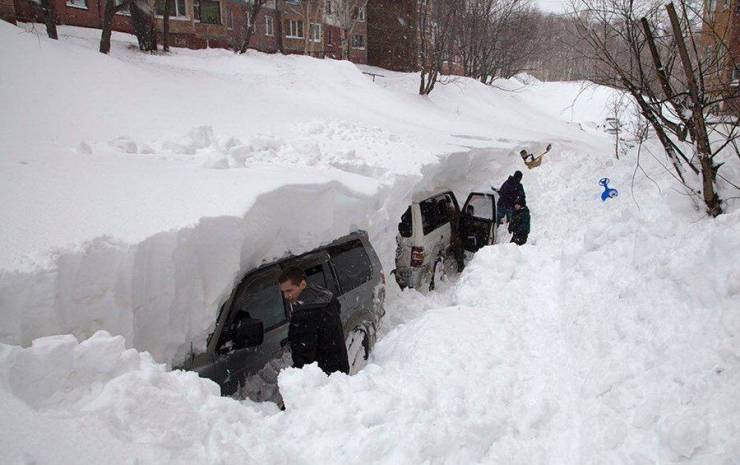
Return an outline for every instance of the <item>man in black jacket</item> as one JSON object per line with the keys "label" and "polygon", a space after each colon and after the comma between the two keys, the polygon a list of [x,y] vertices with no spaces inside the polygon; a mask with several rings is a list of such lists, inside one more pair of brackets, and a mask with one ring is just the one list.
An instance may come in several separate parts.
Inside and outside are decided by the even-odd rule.
{"label": "man in black jacket", "polygon": [[497,204],[497,221],[500,225],[504,215],[509,223],[510,222],[514,207],[514,201],[518,198],[526,199],[525,193],[521,183],[522,175],[521,171],[517,171],[504,182],[498,191],[499,197]]}
{"label": "man in black jacket", "polygon": [[288,336],[294,367],[299,368],[314,362],[327,374],[338,371],[349,374],[349,364],[341,318],[341,305],[331,291],[316,285],[307,283],[304,271],[299,268],[292,267],[285,270],[279,278],[280,287],[284,297],[289,306],[290,316]]}
{"label": "man in black jacket", "polygon": [[509,232],[512,233],[512,237],[511,242],[520,245],[526,244],[530,228],[530,213],[523,198],[517,198],[514,203],[514,210],[511,221],[509,224]]}

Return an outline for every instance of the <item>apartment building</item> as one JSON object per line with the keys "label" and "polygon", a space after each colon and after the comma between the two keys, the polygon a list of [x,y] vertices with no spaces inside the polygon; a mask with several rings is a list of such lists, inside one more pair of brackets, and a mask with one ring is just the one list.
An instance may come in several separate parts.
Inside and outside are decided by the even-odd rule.
{"label": "apartment building", "polygon": [[[428,21],[420,21],[420,9],[432,4],[433,0],[374,0],[369,2],[367,6],[368,26],[368,64],[397,71],[411,72],[419,70],[421,57],[419,51],[419,46],[422,36],[429,45],[435,41],[435,31],[436,25],[431,17]],[[464,70],[459,52],[455,49],[454,44],[458,41],[452,40],[448,59],[443,62],[442,69],[443,74],[463,75]]]}
{"label": "apartment building", "polygon": [[740,0],[705,0],[702,32],[700,42],[702,49],[702,55],[705,65],[709,67],[711,71],[706,82],[707,88],[714,98],[723,97],[727,99],[715,109],[720,112],[733,114],[740,117]]}
{"label": "apartment building", "polygon": [[[367,34],[365,1],[353,0],[268,0],[262,7],[256,17],[252,18],[249,13],[252,9],[252,0],[172,0],[174,10],[170,14],[170,42],[173,46],[197,49],[206,48],[235,48],[240,46],[246,34],[247,25],[253,25],[253,33],[250,39],[250,47],[264,52],[273,53],[281,50],[285,53],[299,54],[340,59],[345,58],[357,63],[367,63]],[[92,28],[102,28],[105,0],[50,0],[55,2],[57,23]],[[43,14],[38,4],[28,0],[0,0],[0,14],[30,22],[44,22]],[[122,32],[133,33],[130,17],[125,10],[114,17],[113,30]],[[156,14],[157,28],[161,33],[165,0],[148,0]],[[15,11],[13,15],[5,14],[5,2],[10,2]]]}
{"label": "apartment building", "polygon": [[0,20],[4,20],[15,24],[16,18],[15,7],[14,0],[0,0]]}

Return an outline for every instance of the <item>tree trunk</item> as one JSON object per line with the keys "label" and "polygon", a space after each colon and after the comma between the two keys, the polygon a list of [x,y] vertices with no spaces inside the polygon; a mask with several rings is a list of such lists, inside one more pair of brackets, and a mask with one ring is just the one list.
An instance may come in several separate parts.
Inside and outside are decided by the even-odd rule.
{"label": "tree trunk", "polygon": [[170,16],[172,4],[173,0],[165,0],[163,19],[163,31],[162,35],[163,49],[164,52],[169,52],[169,36]]}
{"label": "tree trunk", "polygon": [[42,0],[42,7],[44,12],[45,18],[45,22],[47,33],[49,38],[56,40],[58,40],[58,35],[56,25],[55,2],[54,0]]}
{"label": "tree trunk", "polygon": [[703,198],[707,209],[707,213],[714,217],[722,213],[721,203],[715,189],[714,183],[717,169],[712,160],[712,154],[705,123],[702,104],[696,79],[691,61],[686,46],[678,17],[673,4],[669,3],[666,7],[672,27],[675,40],[687,80],[692,103],[692,116],[695,137],[694,141],[702,170]]}
{"label": "tree trunk", "polygon": [[280,0],[276,0],[275,3],[275,21],[276,19],[275,30],[278,50],[281,54],[285,54],[283,39],[283,31],[282,8],[282,3]]}
{"label": "tree trunk", "polygon": [[146,11],[139,6],[138,1],[135,0],[130,3],[129,8],[132,22],[139,45],[140,50],[145,51],[157,51],[156,30],[153,17],[150,12]]}
{"label": "tree trunk", "polygon": [[115,0],[106,0],[105,3],[104,17],[103,21],[101,38],[99,51],[107,55],[110,51],[111,44],[110,42],[113,18],[118,9],[115,4]]}

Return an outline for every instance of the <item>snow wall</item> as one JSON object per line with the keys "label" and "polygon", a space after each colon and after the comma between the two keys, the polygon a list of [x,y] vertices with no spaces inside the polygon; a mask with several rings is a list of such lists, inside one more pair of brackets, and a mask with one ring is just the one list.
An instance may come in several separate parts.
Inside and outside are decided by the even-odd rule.
{"label": "snow wall", "polygon": [[149,351],[156,360],[172,364],[184,359],[192,347],[202,350],[220,307],[244,274],[267,260],[305,252],[358,229],[367,230],[387,273],[393,268],[396,225],[413,192],[441,188],[453,189],[462,203],[469,190],[497,182],[506,175],[494,160],[506,160],[509,150],[475,150],[440,157],[439,162],[425,166],[417,176],[401,176],[377,187],[374,194],[358,192],[340,182],[284,186],[259,196],[243,217],[225,216],[202,218],[195,226],[159,233],[135,244],[122,243],[108,237],[98,237],[77,250],[58,253],[52,268],[30,272],[0,272],[0,342],[28,346],[34,338],[58,334],[71,334],[83,341],[100,329],[124,337],[128,345],[140,351]]}

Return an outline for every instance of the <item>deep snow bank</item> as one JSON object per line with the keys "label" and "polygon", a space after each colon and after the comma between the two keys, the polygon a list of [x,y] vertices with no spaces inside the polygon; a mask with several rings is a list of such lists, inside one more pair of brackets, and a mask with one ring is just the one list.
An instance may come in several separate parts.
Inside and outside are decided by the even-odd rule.
{"label": "deep snow bank", "polygon": [[560,151],[577,144],[591,145],[589,135],[543,113],[517,93],[496,90],[466,78],[439,88],[430,99],[417,96],[414,75],[391,73],[375,84],[351,63],[250,53],[246,58],[221,50],[177,50],[169,56],[144,55],[129,49],[133,37],[114,33],[114,49],[109,57],[96,53],[97,30],[61,27],[61,41],[50,41],[2,22],[0,60],[13,65],[0,68],[0,107],[18,109],[0,113],[0,166],[3,234],[0,250],[0,342],[26,345],[39,336],[70,333],[83,340],[101,328],[125,337],[130,346],[149,351],[157,361],[174,362],[202,345],[224,297],[243,273],[269,258],[306,251],[357,228],[367,229],[389,272],[392,263],[396,222],[414,190],[434,187],[459,188],[463,198],[470,187],[487,186],[504,178],[516,147],[544,138],[558,143]]}

